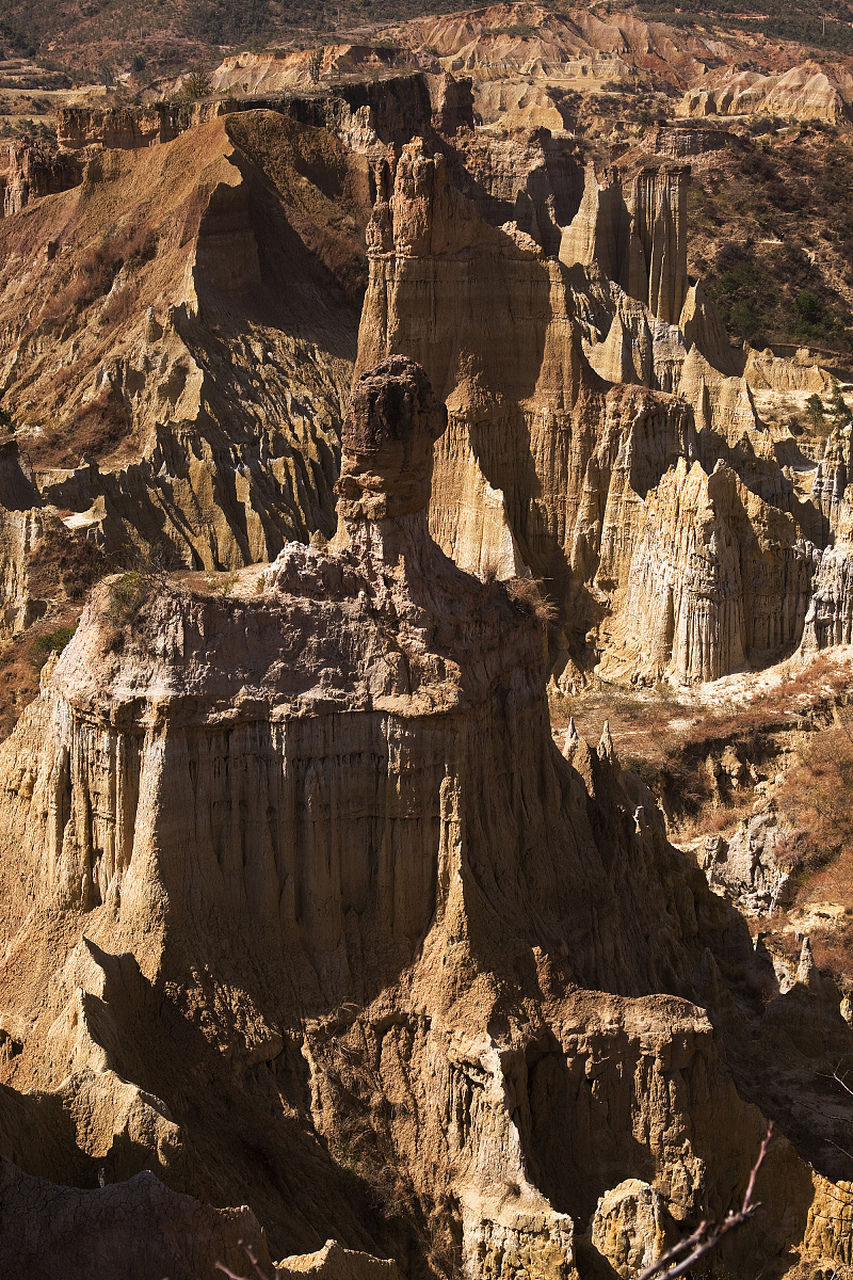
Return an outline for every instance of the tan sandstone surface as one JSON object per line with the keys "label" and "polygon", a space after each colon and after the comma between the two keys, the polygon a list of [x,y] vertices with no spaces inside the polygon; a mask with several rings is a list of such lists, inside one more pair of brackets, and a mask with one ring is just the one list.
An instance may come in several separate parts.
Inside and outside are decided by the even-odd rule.
{"label": "tan sandstone surface", "polygon": [[[585,168],[575,139],[540,127],[500,134],[476,123],[476,79],[443,73],[344,83],[274,103],[211,104],[223,116],[152,107],[122,112],[65,111],[60,121],[61,157],[80,172],[78,185],[55,191],[39,156],[20,153],[8,199],[39,171],[39,184],[0,224],[7,262],[0,284],[4,403],[13,406],[20,478],[33,504],[6,508],[0,567],[10,590],[5,635],[21,636],[42,606],[26,603],[29,561],[44,523],[58,514],[72,539],[90,538],[114,565],[154,554],[167,564],[221,571],[272,559],[287,539],[332,536],[341,421],[352,371],[395,351],[418,358],[450,408],[450,427],[440,445],[429,524],[440,543],[464,568],[504,577],[528,571],[542,579],[557,616],[548,636],[555,677],[565,690],[580,686],[590,670],[644,681],[713,679],[745,665],[761,665],[801,642],[821,556],[831,549],[846,473],[835,441],[816,462],[770,431],[756,406],[828,389],[829,377],[812,363],[733,349],[705,289],[687,275],[689,137],[662,128],[651,141],[664,152],[629,151],[623,170]],[[681,472],[700,464],[692,482],[714,492],[673,506]],[[652,574],[656,585],[638,613],[635,591]],[[710,484],[719,463],[737,480]]]}
{"label": "tan sandstone surface", "polygon": [[[225,596],[151,584],[129,601],[113,578],[94,594],[75,637],[0,754],[0,866],[4,883],[2,1151],[30,1178],[119,1187],[90,1192],[93,1224],[119,1193],[137,1222],[156,1183],[132,1175],[149,1168],[171,1190],[216,1204],[249,1202],[288,1275],[329,1239],[362,1253],[395,1258],[413,1274],[562,1277],[609,1275],[739,1200],[765,1125],[736,1089],[770,1104],[783,1133],[812,1122],[806,1077],[850,1042],[834,996],[808,974],[784,996],[773,989],[773,968],[689,858],[670,846],[651,796],[603,744],[597,754],[575,739],[561,757],[548,731],[542,627],[524,582],[480,582],[446,559],[426,527],[433,445],[445,429],[446,411],[413,361],[393,356],[357,381],[345,435],[337,536],[328,549],[287,544],[257,592],[249,570]],[[846,1258],[851,1242],[831,1204],[849,1195],[811,1172],[778,1133],[759,1183],[764,1209],[725,1256],[738,1275],[787,1266],[791,1248]],[[215,1240],[234,1243],[223,1214],[185,1264],[188,1274],[211,1277]],[[48,1207],[59,1193],[9,1172],[10,1184]],[[785,1076],[767,1074],[768,1053],[787,1062]]]}
{"label": "tan sandstone surface", "polygon": [[[782,377],[772,361],[752,359],[753,374],[739,377],[716,311],[686,275],[684,197],[688,175],[678,165],[641,171],[626,186],[614,175],[588,173],[577,213],[563,229],[558,259],[544,252],[540,239],[509,221],[496,226],[457,185],[446,157],[416,141],[389,161],[368,231],[370,279],[360,327],[360,368],[392,350],[416,355],[447,400],[451,426],[439,449],[430,521],[434,536],[460,563],[481,574],[522,564],[546,581],[562,631],[550,637],[571,688],[586,644],[593,642],[603,674],[706,681],[799,643],[828,526],[822,509],[801,500],[776,455],[776,441],[757,415],[748,377],[768,383]],[[713,491],[713,500],[675,501],[690,468],[694,484]],[[630,583],[643,584],[644,606],[638,611]],[[733,485],[713,480],[719,466],[732,473]],[[660,579],[660,590],[644,591],[651,572]],[[661,539],[668,519],[675,521],[666,547]]]}

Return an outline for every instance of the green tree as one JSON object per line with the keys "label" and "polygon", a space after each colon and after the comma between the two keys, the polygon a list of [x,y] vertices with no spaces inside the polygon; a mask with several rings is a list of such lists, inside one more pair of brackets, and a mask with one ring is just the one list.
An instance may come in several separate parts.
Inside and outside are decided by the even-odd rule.
{"label": "green tree", "polygon": [[206,73],[198,71],[193,71],[188,74],[183,81],[181,87],[182,96],[192,101],[203,99],[210,94],[212,86],[210,77]]}
{"label": "green tree", "polygon": [[822,310],[820,302],[810,292],[803,292],[797,296],[793,304],[799,317],[808,324],[817,324],[822,318]]}
{"label": "green tree", "polygon": [[826,415],[823,403],[820,397],[817,393],[812,393],[806,402],[806,415],[812,428],[816,433],[826,428]]}
{"label": "green tree", "polygon": [[853,416],[843,397],[838,381],[833,379],[830,401],[829,411],[835,425],[840,427],[848,424]]}

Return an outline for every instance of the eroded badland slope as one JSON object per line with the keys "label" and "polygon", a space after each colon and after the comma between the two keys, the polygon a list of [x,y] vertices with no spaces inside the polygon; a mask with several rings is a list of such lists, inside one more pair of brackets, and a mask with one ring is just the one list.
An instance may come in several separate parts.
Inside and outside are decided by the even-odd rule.
{"label": "eroded badland slope", "polygon": [[[430,538],[426,518],[433,443],[447,419],[418,366],[396,356],[357,381],[346,433],[337,543],[327,550],[287,546],[267,574],[262,595],[243,576],[227,598],[174,589],[144,595],[119,619],[107,585],[94,594],[75,637],[2,752],[7,1082],[2,1094],[8,1152],[28,1174],[92,1184],[100,1167],[110,1183],[152,1166],[168,1187],[217,1203],[250,1200],[276,1255],[316,1249],[328,1235],[369,1253],[391,1253],[412,1274],[605,1275],[607,1257],[630,1270],[708,1212],[717,1214],[741,1194],[763,1130],[760,1113],[735,1091],[760,1097],[768,1052],[809,1070],[846,1046],[849,1031],[822,988],[805,980],[789,998],[773,994],[773,967],[687,857],[669,845],[648,791],[607,756],[575,741],[564,760],[550,742],[541,625],[526,600],[461,572]],[[730,1262],[743,1275],[790,1263],[792,1245],[814,1258],[848,1248],[831,1203],[848,1195],[807,1168],[780,1134],[762,1175],[765,1213],[741,1234]]]}
{"label": "eroded badland slope", "polygon": [[[760,1213],[724,1246],[721,1264],[738,1277],[797,1275],[851,1265],[848,1106],[826,1081],[851,1052],[850,1001],[809,959],[787,973],[690,855],[672,845],[652,791],[620,762],[607,727],[594,751],[571,730],[554,746],[545,691],[564,700],[600,678],[687,686],[851,639],[850,427],[824,359],[734,344],[720,284],[693,271],[717,252],[709,206],[754,147],[754,119],[834,110],[829,145],[844,149],[848,89],[840,62],[826,90],[751,38],[758,76],[714,97],[728,51],[630,17],[540,15],[532,37],[518,5],[414,24],[408,48],[429,70],[358,78],[356,54],[327,49],[312,87],[309,55],[224,62],[267,98],[61,113],[58,151],[18,144],[10,152],[0,233],[0,373],[11,430],[0,454],[0,564],[6,673],[33,658],[0,748],[0,1072],[4,1267],[39,1276],[215,1277],[217,1261],[243,1272],[240,1239],[287,1274],[580,1278],[634,1276],[674,1241],[740,1201],[769,1117],[777,1127],[759,1182]],[[666,67],[681,104],[658,126],[616,131],[606,100],[617,83],[658,94]],[[797,125],[784,147],[819,145]]]}

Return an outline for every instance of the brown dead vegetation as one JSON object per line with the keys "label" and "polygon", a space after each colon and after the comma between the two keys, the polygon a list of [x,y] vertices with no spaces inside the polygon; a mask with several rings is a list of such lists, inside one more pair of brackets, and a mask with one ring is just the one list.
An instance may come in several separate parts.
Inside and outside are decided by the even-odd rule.
{"label": "brown dead vegetation", "polygon": [[58,522],[49,528],[29,558],[28,567],[29,590],[32,599],[46,601],[47,607],[42,617],[24,632],[0,644],[0,742],[10,734],[23,710],[38,694],[40,670],[51,653],[64,647],[77,624],[87,592],[105,571],[106,565],[102,554],[91,540],[70,533]]}
{"label": "brown dead vegetation", "polygon": [[[86,249],[72,260],[67,278],[45,304],[39,318],[42,325],[56,326],[90,306],[93,302],[109,293],[119,272],[126,267],[129,273],[153,258],[157,253],[158,235],[149,225],[133,225],[104,236],[100,244]],[[105,310],[113,309],[108,323],[115,323],[126,304],[118,305],[116,300],[110,299]],[[128,311],[124,318],[128,318],[132,311]]]}
{"label": "brown dead vegetation", "polygon": [[31,463],[37,466],[52,466],[75,467],[85,455],[100,462],[130,440],[132,429],[131,419],[122,399],[111,387],[105,387],[97,397],[78,410],[67,420],[50,428],[27,441],[27,450]]}
{"label": "brown dead vegetation", "polygon": [[544,625],[556,621],[559,611],[546,594],[543,582],[532,578],[522,577],[515,577],[506,581],[505,586],[510,600],[521,613],[534,616]]}
{"label": "brown dead vegetation", "polygon": [[[559,700],[552,703],[552,724],[562,732],[572,715],[583,738],[596,743],[607,719],[620,763],[640,776],[662,803],[674,842],[687,845],[710,835],[728,836],[754,811],[757,781],[772,787],[772,800],[791,834],[775,855],[781,868],[795,877],[796,893],[788,911],[775,911],[768,928],[774,945],[796,957],[799,913],[821,904],[835,904],[841,909],[838,919],[828,919],[826,927],[808,927],[815,963],[847,988],[853,985],[853,699],[849,666],[824,653],[742,704],[684,700],[662,685],[646,696],[606,687],[579,698]],[[742,776],[717,767],[722,759],[743,762]]]}
{"label": "brown dead vegetation", "polygon": [[5,740],[14,728],[22,712],[38,694],[41,668],[52,652],[60,650],[73,634],[81,611],[81,605],[64,599],[51,608],[44,617],[24,632],[0,645],[0,741]]}
{"label": "brown dead vegetation", "polygon": [[777,804],[794,826],[795,834],[785,850],[789,865],[796,872],[798,887],[794,908],[807,908],[823,902],[845,907],[845,915],[828,927],[810,931],[810,940],[816,964],[847,986],[853,982],[853,797],[853,709],[848,704],[835,708],[835,722],[809,737],[797,750],[795,761],[776,794]]}
{"label": "brown dead vegetation", "polygon": [[103,555],[91,540],[74,535],[57,525],[48,529],[30,557],[28,566],[30,594],[37,598],[48,599],[62,594],[72,602],[82,601],[89,588],[104,573],[106,566]]}

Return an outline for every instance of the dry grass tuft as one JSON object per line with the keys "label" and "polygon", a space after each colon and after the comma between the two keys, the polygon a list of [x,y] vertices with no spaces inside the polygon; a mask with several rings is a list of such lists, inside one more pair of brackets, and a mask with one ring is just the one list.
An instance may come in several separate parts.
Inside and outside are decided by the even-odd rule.
{"label": "dry grass tuft", "polygon": [[57,425],[28,441],[27,449],[31,461],[38,466],[76,466],[84,455],[101,461],[131,439],[132,427],[130,416],[120,396],[109,387],[105,387],[95,399],[76,411],[70,420]]}
{"label": "dry grass tuft", "polygon": [[505,584],[510,601],[524,614],[536,617],[545,626],[558,618],[558,610],[552,601],[548,598],[542,581],[525,577],[516,577],[508,580]]}
{"label": "dry grass tuft", "polygon": [[86,248],[73,263],[70,276],[43,308],[39,321],[48,325],[60,323],[70,316],[79,313],[109,292],[118,273],[125,266],[131,273],[157,254],[158,234],[150,227],[140,225],[129,227],[109,238],[105,236],[100,245]]}

